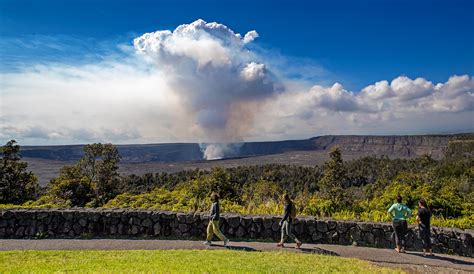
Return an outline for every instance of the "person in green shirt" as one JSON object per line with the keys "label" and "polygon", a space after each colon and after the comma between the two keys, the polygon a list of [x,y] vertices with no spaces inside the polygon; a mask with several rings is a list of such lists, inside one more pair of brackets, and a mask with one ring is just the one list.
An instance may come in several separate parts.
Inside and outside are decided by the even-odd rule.
{"label": "person in green shirt", "polygon": [[407,221],[406,220],[410,217],[412,213],[409,207],[402,203],[402,198],[399,193],[397,197],[397,202],[395,203],[389,208],[388,213],[392,216],[393,220],[393,226],[395,233],[395,239],[396,247],[395,249],[399,254],[400,252],[405,253],[405,235],[408,229]]}

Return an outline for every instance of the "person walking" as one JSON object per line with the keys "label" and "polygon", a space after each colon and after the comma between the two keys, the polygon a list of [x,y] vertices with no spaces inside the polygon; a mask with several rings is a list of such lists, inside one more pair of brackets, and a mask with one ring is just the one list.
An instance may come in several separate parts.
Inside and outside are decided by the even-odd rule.
{"label": "person walking", "polygon": [[289,237],[295,241],[296,243],[296,248],[298,249],[302,246],[302,242],[298,240],[294,234],[292,232],[292,224],[294,220],[296,217],[296,208],[290,198],[288,194],[284,194],[283,196],[283,200],[285,204],[284,210],[284,214],[283,218],[280,222],[279,224],[281,227],[281,239],[279,243],[276,245],[279,247],[284,247],[285,240]]}
{"label": "person walking", "polygon": [[209,223],[207,227],[207,237],[205,242],[203,243],[206,245],[211,245],[211,241],[214,235],[215,235],[221,240],[224,242],[224,246],[227,246],[229,242],[229,239],[225,237],[219,228],[220,212],[220,210],[219,197],[217,193],[212,193],[211,195],[211,199],[212,203],[210,213],[210,219]]}
{"label": "person walking", "polygon": [[423,254],[424,256],[428,255],[433,256],[432,250],[431,239],[430,223],[431,213],[429,209],[428,209],[426,201],[424,199],[420,199],[419,203],[419,207],[416,219],[418,224],[419,230],[419,235],[422,241],[423,250]]}
{"label": "person walking", "polygon": [[395,250],[399,253],[405,253],[405,235],[408,229],[407,221],[406,220],[410,217],[412,213],[410,209],[406,205],[402,203],[402,198],[399,193],[397,197],[397,202],[395,203],[389,208],[388,213],[392,216],[393,220],[393,226],[395,233],[395,240],[396,246]]}

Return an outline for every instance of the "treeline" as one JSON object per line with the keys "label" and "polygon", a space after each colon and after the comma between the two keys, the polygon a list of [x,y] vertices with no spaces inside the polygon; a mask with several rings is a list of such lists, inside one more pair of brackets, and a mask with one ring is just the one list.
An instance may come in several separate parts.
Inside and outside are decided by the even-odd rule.
{"label": "treeline", "polygon": [[411,159],[390,159],[386,157],[367,157],[344,162],[339,149],[330,152],[330,159],[322,166],[309,167],[275,164],[256,166],[241,166],[233,168],[214,168],[210,170],[188,170],[175,173],[163,173],[123,176],[118,173],[119,154],[115,146],[108,144],[94,144],[84,147],[84,157],[73,166],[65,166],[57,177],[50,181],[45,188],[40,188],[34,175],[26,171],[26,163],[21,163],[18,146],[13,140],[2,147],[2,162],[0,174],[0,203],[25,206],[64,207],[119,207],[152,208],[185,211],[203,211],[208,209],[209,203],[208,195],[212,192],[218,192],[222,198],[223,211],[254,214],[279,214],[282,210],[280,198],[283,193],[289,193],[295,200],[300,214],[347,219],[357,219],[379,221],[389,221],[386,210],[399,192],[409,207],[415,209],[420,197],[427,200],[435,216],[434,225],[474,228],[474,157],[466,155],[435,160],[427,156]]}

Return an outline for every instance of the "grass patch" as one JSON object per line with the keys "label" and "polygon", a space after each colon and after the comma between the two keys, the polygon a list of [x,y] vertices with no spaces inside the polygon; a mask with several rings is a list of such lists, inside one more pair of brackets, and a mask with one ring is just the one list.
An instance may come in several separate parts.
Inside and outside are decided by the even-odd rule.
{"label": "grass patch", "polygon": [[337,273],[401,273],[400,270],[378,267],[362,260],[321,255],[286,252],[252,252],[221,250],[115,250],[39,251],[26,250],[28,251],[10,251],[0,252],[0,273],[14,273],[87,272],[98,272],[121,273],[125,272],[192,273]]}

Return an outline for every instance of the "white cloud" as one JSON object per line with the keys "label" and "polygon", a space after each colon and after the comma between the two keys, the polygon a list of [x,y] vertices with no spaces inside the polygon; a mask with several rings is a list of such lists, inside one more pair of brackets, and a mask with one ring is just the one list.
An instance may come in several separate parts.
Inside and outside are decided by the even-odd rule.
{"label": "white cloud", "polygon": [[289,135],[295,135],[306,130],[316,133],[311,135],[328,134],[397,134],[434,133],[454,131],[474,131],[474,82],[472,76],[451,76],[447,82],[434,85],[428,80],[421,78],[411,79],[404,76],[398,77],[391,81],[390,86],[388,81],[384,80],[364,88],[359,92],[351,92],[344,89],[342,85],[336,83],[328,88],[317,85],[305,90],[294,91],[281,94],[265,105],[267,112],[265,117],[256,121],[256,127],[265,126],[269,132],[273,130],[268,121],[280,121],[272,128],[282,128],[281,122],[292,125],[292,129],[284,132]]}
{"label": "white cloud", "polygon": [[[260,140],[302,138],[324,134],[403,134],[474,130],[474,79],[469,75],[453,76],[443,83],[433,83],[427,79],[401,76],[391,80],[381,80],[358,91],[347,90],[339,83],[323,83],[308,85],[309,79],[296,75],[298,71],[313,71],[317,66],[300,66],[301,62],[291,63],[254,50],[246,46],[259,36],[256,31],[250,31],[244,37],[221,24],[198,20],[192,23],[179,26],[174,30],[165,30],[144,34],[134,40],[134,47],[125,49],[129,54],[125,57],[104,58],[99,62],[77,65],[47,63],[8,73],[0,73],[0,139],[4,141],[13,138],[23,143],[34,144],[86,143],[95,141],[122,143],[167,142],[233,142],[243,140]],[[209,157],[216,157],[223,147],[209,146]]]}
{"label": "white cloud", "polygon": [[252,42],[254,40],[259,37],[259,34],[254,30],[247,32],[243,39],[243,42],[246,43]]}

